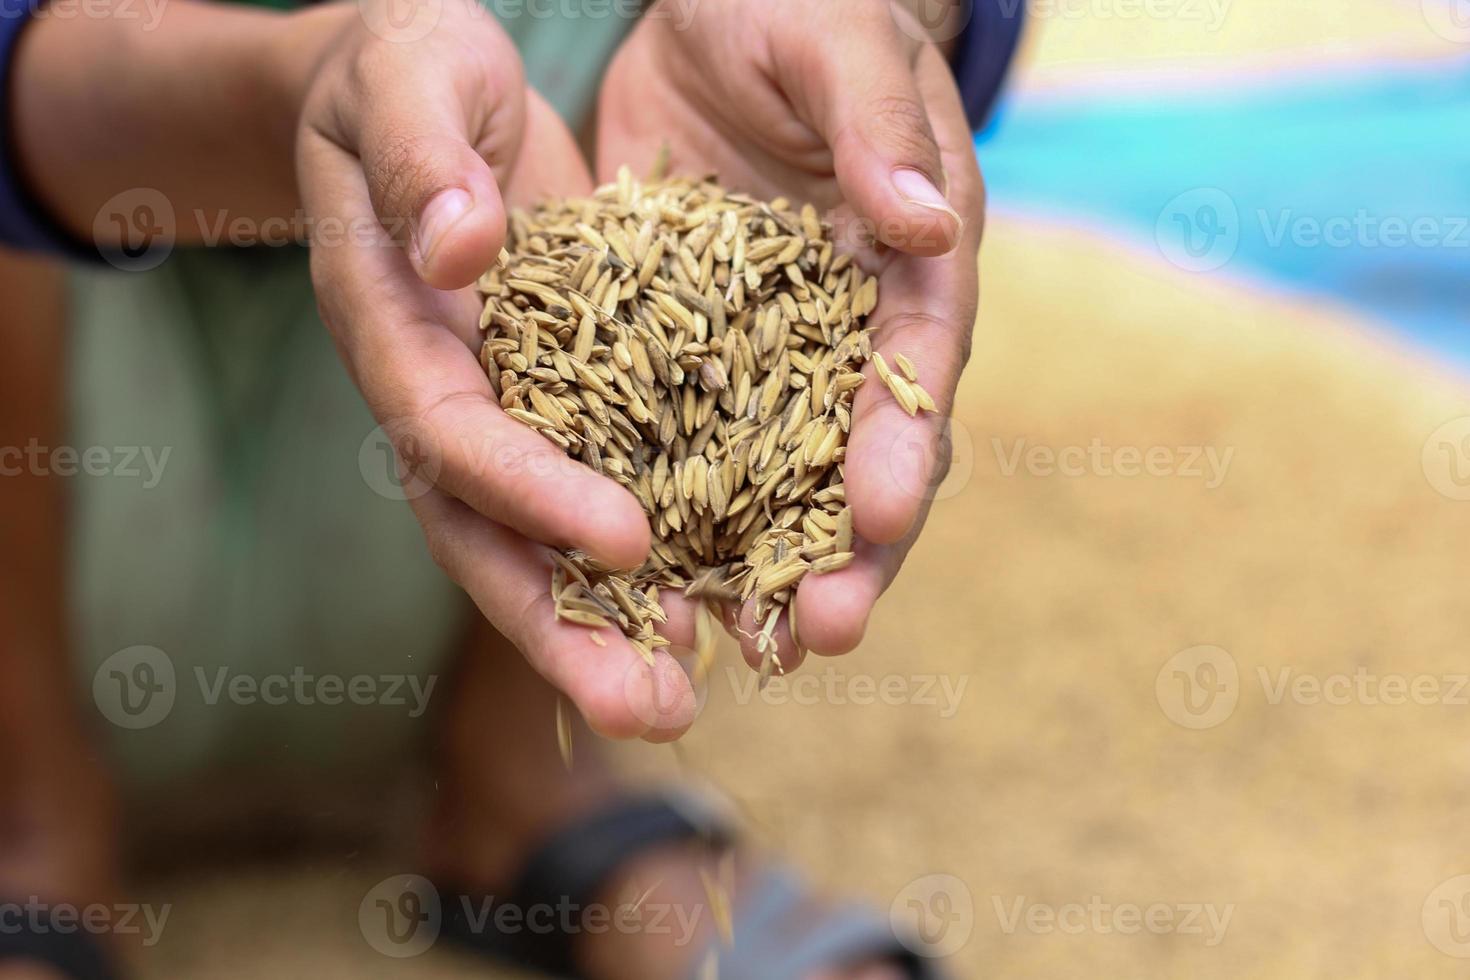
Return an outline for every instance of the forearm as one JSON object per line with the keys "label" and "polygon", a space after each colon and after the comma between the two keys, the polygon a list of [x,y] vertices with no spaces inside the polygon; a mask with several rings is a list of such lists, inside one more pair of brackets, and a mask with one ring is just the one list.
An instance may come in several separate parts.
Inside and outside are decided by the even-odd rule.
{"label": "forearm", "polygon": [[292,154],[294,130],[303,92],[317,59],[353,8],[337,6],[285,14],[179,0],[170,0],[154,25],[142,17],[40,17],[22,36],[12,67],[10,113],[16,160],[39,204],[80,241],[92,241],[96,230],[116,233],[109,221],[96,222],[100,209],[117,194],[137,187],[161,191],[173,209],[179,241],[197,241],[210,227],[197,214],[254,220],[294,214],[298,206]]}

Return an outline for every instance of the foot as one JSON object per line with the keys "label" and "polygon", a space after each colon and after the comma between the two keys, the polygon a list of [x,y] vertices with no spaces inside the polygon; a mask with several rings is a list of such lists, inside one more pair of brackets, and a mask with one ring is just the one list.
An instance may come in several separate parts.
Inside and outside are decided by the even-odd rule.
{"label": "foot", "polygon": [[[594,756],[595,740],[582,729],[576,735],[575,765],[569,772],[561,757],[555,732],[556,693],[527,667],[521,657],[486,627],[464,658],[438,739],[438,805],[426,833],[427,862],[433,878],[463,884],[489,895],[504,895],[529,855],[558,827],[617,798],[621,787]],[[610,910],[634,904],[645,913],[646,928],[608,928],[578,936],[575,954],[585,973],[596,980],[684,980],[695,973],[698,958],[719,935],[704,879],[721,875],[706,847],[691,843],[650,850],[630,857],[598,902]],[[891,963],[881,961],[840,967],[813,974],[805,980],[905,980],[906,973]],[[734,893],[752,870],[747,864],[734,872]],[[651,926],[656,911],[663,926]]]}
{"label": "foot", "polygon": [[[95,903],[113,905],[117,894],[115,831],[109,782],[82,739],[52,718],[50,727],[45,719],[31,719],[28,725],[14,727],[11,735],[20,735],[18,750],[0,763],[0,903],[28,903],[34,898],[56,911],[67,905],[77,910]],[[39,962],[16,960],[0,962],[0,980],[66,980],[58,970]],[[93,937],[104,946],[120,951],[125,938],[107,934]]]}

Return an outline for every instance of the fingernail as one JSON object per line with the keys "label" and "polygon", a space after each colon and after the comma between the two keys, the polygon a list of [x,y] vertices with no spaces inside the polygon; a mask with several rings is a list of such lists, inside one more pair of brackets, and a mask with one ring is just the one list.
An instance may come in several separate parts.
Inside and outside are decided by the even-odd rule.
{"label": "fingernail", "polygon": [[459,188],[452,188],[441,192],[429,201],[423,210],[418,223],[416,241],[420,262],[427,263],[444,237],[472,208],[472,199],[468,192]]}
{"label": "fingernail", "polygon": [[943,194],[923,173],[911,168],[896,168],[892,174],[892,184],[902,198],[909,203],[931,210],[942,212],[951,215],[957,223],[962,224],[962,219]]}

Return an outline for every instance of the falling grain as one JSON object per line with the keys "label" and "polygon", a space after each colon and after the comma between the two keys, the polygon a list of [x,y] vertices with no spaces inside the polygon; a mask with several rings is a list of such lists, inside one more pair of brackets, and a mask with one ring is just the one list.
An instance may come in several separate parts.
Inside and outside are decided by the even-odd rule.
{"label": "falling grain", "polygon": [[557,697],[556,722],[558,745],[561,757],[565,767],[570,770],[573,764],[573,749],[571,724],[564,698]]}

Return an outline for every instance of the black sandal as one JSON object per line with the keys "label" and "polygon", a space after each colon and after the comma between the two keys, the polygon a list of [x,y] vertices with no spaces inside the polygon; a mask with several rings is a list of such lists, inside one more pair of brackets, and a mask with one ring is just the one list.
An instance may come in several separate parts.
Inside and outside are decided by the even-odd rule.
{"label": "black sandal", "polygon": [[[583,818],[558,832],[531,857],[513,891],[502,901],[451,887],[437,888],[444,904],[442,938],[468,951],[512,965],[571,980],[587,980],[573,961],[574,932],[566,931],[556,917],[545,917],[538,928],[520,918],[533,908],[583,910],[595,903],[605,885],[631,856],[659,845],[702,840],[717,852],[729,847],[736,837],[729,822],[712,807],[689,797],[658,797],[622,801]],[[720,980],[798,980],[821,968],[874,959],[889,959],[915,980],[941,980],[933,963],[913,954],[882,917],[853,904],[823,910],[792,872],[768,869],[752,876],[734,897],[732,946],[715,941],[707,952],[694,957],[691,976],[698,976],[713,953]],[[493,910],[497,905],[513,907],[518,911],[513,928],[502,929]]]}

